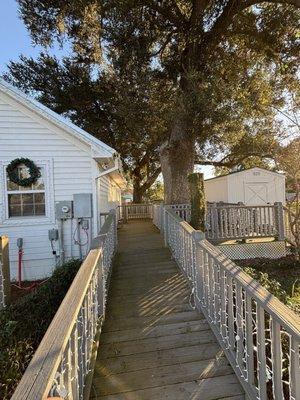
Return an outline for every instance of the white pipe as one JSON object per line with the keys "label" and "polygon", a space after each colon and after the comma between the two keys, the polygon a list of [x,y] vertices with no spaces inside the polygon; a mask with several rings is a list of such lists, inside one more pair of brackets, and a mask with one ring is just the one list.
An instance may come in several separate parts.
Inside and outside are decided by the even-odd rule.
{"label": "white pipe", "polygon": [[70,222],[70,232],[71,236],[69,237],[71,237],[70,244],[70,259],[74,258],[73,257],[73,220],[71,217]]}
{"label": "white pipe", "polygon": [[65,257],[64,242],[63,222],[65,220],[61,219],[60,220],[60,236],[59,234],[60,239],[59,243],[60,247],[60,264],[63,265],[65,261]]}
{"label": "white pipe", "polygon": [[80,229],[80,219],[77,219],[77,238],[79,249],[79,257],[81,261],[83,257],[82,256],[81,240]]}

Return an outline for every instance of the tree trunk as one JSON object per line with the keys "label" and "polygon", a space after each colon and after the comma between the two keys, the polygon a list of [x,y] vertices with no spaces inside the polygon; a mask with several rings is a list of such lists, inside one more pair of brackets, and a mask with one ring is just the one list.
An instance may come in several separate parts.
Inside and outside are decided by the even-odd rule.
{"label": "tree trunk", "polygon": [[143,196],[144,194],[142,189],[141,180],[139,177],[135,176],[133,179],[133,203],[139,204],[143,202]]}
{"label": "tree trunk", "polygon": [[174,124],[169,141],[165,143],[161,146],[160,153],[161,166],[164,182],[165,204],[183,204],[190,203],[190,193],[188,180],[187,178],[189,174],[193,172],[194,166],[195,138],[187,134],[187,129],[185,124],[179,121]]}

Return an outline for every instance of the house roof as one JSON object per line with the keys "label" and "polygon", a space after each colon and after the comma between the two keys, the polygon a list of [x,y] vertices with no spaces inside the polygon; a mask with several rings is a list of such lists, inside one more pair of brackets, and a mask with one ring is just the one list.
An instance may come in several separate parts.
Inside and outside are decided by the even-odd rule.
{"label": "house roof", "polygon": [[32,111],[38,114],[50,122],[62,129],[66,132],[75,137],[81,141],[91,146],[95,151],[100,153],[104,157],[110,158],[117,154],[116,150],[112,148],[90,134],[74,124],[70,121],[62,116],[53,111],[39,102],[29,96],[25,94],[20,90],[0,78],[0,91],[4,93]]}
{"label": "house roof", "polygon": [[254,170],[258,170],[266,172],[272,174],[282,176],[284,177],[284,174],[268,170],[263,168],[257,167],[251,167],[253,168],[248,168],[240,171],[236,171],[229,173],[226,175],[217,176],[212,178],[207,179],[204,181],[209,181],[219,179],[230,176],[236,174],[244,173],[246,171]]}

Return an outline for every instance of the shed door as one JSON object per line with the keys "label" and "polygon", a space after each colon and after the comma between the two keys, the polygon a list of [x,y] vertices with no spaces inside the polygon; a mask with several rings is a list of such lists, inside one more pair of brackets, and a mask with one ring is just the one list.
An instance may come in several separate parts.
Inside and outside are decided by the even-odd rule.
{"label": "shed door", "polygon": [[268,203],[267,187],[267,183],[245,183],[245,204],[248,205],[263,205]]}

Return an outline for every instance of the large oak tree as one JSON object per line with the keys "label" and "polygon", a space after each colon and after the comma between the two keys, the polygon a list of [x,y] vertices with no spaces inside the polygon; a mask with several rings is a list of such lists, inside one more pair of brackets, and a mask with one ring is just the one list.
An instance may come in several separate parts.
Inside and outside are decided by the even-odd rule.
{"label": "large oak tree", "polygon": [[193,170],[196,159],[200,156],[203,162],[203,152],[208,143],[219,144],[220,137],[233,148],[231,141],[232,133],[241,140],[251,139],[255,130],[261,138],[263,125],[273,127],[274,110],[271,105],[279,106],[288,81],[296,77],[299,60],[299,0],[217,0],[74,0],[66,2],[59,0],[18,0],[22,17],[35,42],[49,47],[54,40],[70,40],[73,46],[73,61],[97,69],[111,63],[117,72],[130,77],[130,67],[142,65],[150,68],[169,91],[169,104],[168,127],[160,136],[160,160],[165,186],[166,202],[185,202],[189,200],[187,177]]}

